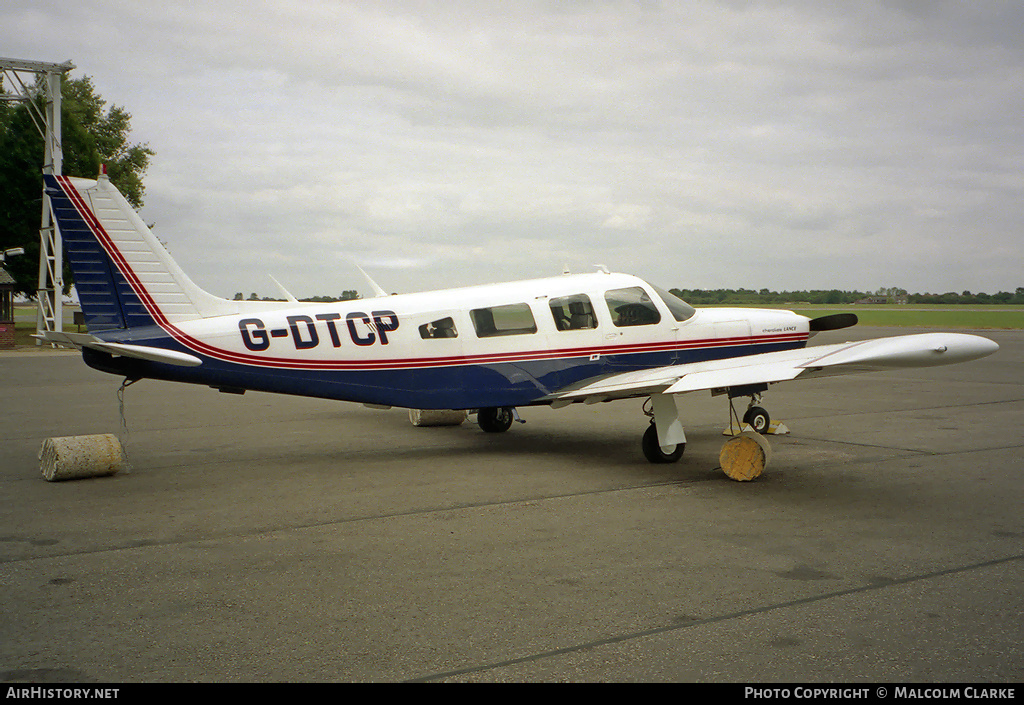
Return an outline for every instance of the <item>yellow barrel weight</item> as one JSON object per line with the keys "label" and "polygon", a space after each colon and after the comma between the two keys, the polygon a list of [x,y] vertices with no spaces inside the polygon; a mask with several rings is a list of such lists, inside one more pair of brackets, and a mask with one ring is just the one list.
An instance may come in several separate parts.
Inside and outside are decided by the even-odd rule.
{"label": "yellow barrel weight", "polygon": [[750,481],[760,476],[766,467],[771,454],[769,443],[759,434],[751,431],[742,433],[731,438],[724,443],[720,452],[720,464],[723,471],[730,478],[737,481]]}

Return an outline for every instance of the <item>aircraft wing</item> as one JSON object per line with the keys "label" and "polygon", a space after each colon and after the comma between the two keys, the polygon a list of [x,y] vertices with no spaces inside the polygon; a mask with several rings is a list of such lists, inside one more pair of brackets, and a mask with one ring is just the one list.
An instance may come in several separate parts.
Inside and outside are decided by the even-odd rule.
{"label": "aircraft wing", "polygon": [[554,407],[582,400],[588,403],[655,394],[679,394],[693,391],[722,389],[816,377],[893,369],[946,365],[980,358],[997,351],[998,344],[979,336],[951,333],[927,333],[820,346],[704,362],[688,363],[604,376],[562,389],[548,397]]}

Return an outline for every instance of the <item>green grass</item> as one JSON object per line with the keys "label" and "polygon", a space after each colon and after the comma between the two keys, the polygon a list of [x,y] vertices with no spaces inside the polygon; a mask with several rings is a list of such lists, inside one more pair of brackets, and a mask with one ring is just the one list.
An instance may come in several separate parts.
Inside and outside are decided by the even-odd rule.
{"label": "green grass", "polygon": [[[20,317],[27,315],[33,316],[32,321],[15,321],[15,346],[36,346],[37,340],[31,336],[36,333],[36,323],[34,318],[37,309],[34,305],[30,306],[22,304],[14,306],[15,316]],[[63,331],[68,332],[85,332],[85,326],[80,327],[73,324],[73,315],[70,308],[65,308],[64,312]]]}
{"label": "green grass", "polygon": [[[876,304],[872,305],[823,305],[792,303],[788,304],[777,304],[722,305],[732,307],[768,308],[789,310],[813,318],[838,313],[855,313],[859,319],[859,325],[889,327],[915,327],[945,329],[1024,329],[1024,307],[1017,305],[931,305],[927,304],[899,305]],[[710,305],[705,307],[714,308],[723,306]]]}
{"label": "green grass", "polygon": [[874,306],[827,307],[793,308],[795,312],[811,317],[851,312],[858,316],[859,325],[874,326],[980,329],[1024,329],[1024,309],[1017,307],[994,307],[990,308],[926,306],[898,306],[878,305]]}
{"label": "green grass", "polygon": [[[31,336],[36,333],[36,322],[15,322],[15,346],[31,345],[35,347],[37,340]],[[79,332],[79,327],[65,322],[63,327],[65,332]],[[81,332],[85,332],[85,327],[81,326]]]}

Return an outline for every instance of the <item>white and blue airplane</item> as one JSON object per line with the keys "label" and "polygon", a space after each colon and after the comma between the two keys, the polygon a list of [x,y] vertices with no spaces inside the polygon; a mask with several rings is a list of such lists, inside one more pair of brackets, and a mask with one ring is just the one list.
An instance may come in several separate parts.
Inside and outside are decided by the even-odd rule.
{"label": "white and blue airplane", "polygon": [[988,356],[999,348],[993,341],[972,334],[930,333],[807,347],[808,338],[819,331],[844,328],[858,322],[852,313],[812,319],[789,311],[736,308],[693,308],[672,294],[635,277],[606,271],[479,286],[324,303],[233,301],[210,295],[187,277],[116,188],[102,173],[96,180],[46,175],[44,185],[72,267],[88,333],[47,332],[38,337],[49,343],[79,348],[88,366],[132,380],[148,378],[206,385],[225,392],[263,391],[357,402],[376,407],[475,411],[480,428],[488,432],[507,431],[521,406],[561,406],[649,396],[651,423],[643,435],[642,450],[650,462],[673,462],[681,458],[686,440],[678,400],[685,393],[703,390],[752,399],[743,420],[761,434],[769,428],[769,414],[755,403],[770,384],[820,376],[957,363]]}

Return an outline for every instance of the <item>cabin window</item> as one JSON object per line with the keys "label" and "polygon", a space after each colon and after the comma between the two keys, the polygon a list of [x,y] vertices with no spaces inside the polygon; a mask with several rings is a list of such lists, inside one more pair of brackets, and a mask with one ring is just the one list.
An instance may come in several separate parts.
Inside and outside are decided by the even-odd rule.
{"label": "cabin window", "polygon": [[640,326],[658,323],[662,317],[646,291],[640,287],[631,287],[629,288],[617,289],[606,292],[605,297],[614,325],[618,327]]}
{"label": "cabin window", "polygon": [[454,321],[451,317],[447,317],[419,326],[419,331],[422,339],[443,338],[455,338],[458,336],[456,327]]}
{"label": "cabin window", "polygon": [[589,297],[583,294],[554,298],[549,301],[550,309],[557,329],[561,331],[570,330],[592,329],[597,327],[597,320]]}
{"label": "cabin window", "polygon": [[536,323],[529,305],[525,303],[518,303],[471,310],[470,315],[479,338],[537,333]]}
{"label": "cabin window", "polygon": [[680,322],[685,321],[692,317],[697,312],[694,308],[677,296],[654,285],[650,285],[661,298],[672,314],[675,319]]}

